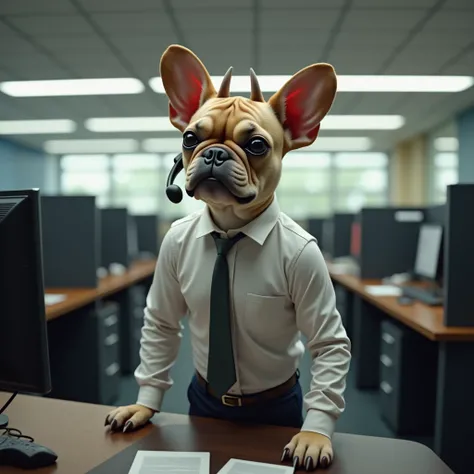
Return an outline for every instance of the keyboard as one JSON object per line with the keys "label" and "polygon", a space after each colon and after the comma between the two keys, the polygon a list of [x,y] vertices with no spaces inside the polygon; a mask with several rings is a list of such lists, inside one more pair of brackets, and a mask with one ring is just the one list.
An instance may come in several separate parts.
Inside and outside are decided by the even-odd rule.
{"label": "keyboard", "polygon": [[0,466],[7,466],[25,469],[34,469],[48,466],[54,464],[57,459],[57,455],[51,450],[45,447],[32,442],[9,436],[0,435]]}
{"label": "keyboard", "polygon": [[409,286],[403,286],[402,289],[402,295],[417,300],[427,305],[432,306],[439,306],[443,304],[443,300],[442,296],[436,294],[431,291],[426,289]]}

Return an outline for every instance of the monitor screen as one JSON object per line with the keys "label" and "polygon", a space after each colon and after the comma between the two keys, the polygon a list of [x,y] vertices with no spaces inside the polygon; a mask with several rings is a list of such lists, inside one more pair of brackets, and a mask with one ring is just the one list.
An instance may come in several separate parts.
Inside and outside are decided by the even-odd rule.
{"label": "monitor screen", "polygon": [[0,332],[1,336],[0,349],[0,390],[43,394],[49,392],[51,388],[42,266],[40,205],[38,190],[0,192]]}
{"label": "monitor screen", "polygon": [[438,225],[422,224],[420,230],[415,265],[415,273],[423,278],[436,279],[438,275],[438,268],[440,261],[440,256],[442,241],[443,227]]}

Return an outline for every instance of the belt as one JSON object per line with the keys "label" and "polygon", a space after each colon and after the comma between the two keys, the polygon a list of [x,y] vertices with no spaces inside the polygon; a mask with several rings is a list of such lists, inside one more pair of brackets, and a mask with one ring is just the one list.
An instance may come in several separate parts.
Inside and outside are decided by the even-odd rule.
{"label": "belt", "polygon": [[196,377],[199,384],[206,389],[208,394],[221,401],[223,405],[231,407],[236,407],[252,405],[275,399],[283,395],[293,388],[298,381],[298,373],[295,373],[292,377],[282,384],[270,389],[254,394],[245,395],[243,396],[228,394],[221,396],[214,394],[207,382],[197,371],[196,373]]}

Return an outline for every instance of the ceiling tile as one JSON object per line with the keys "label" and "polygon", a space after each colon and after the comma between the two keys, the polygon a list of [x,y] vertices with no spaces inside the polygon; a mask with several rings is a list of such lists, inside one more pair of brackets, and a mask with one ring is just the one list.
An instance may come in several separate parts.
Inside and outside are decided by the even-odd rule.
{"label": "ceiling tile", "polygon": [[311,50],[301,51],[297,54],[286,54],[283,62],[281,52],[273,50],[262,55],[260,69],[257,73],[262,74],[293,74],[318,60]]}
{"label": "ceiling tile", "polygon": [[[291,9],[298,8],[325,9],[329,9],[340,8],[345,4],[346,0],[316,0],[318,1],[310,0],[291,0]],[[264,9],[277,9],[281,8],[288,9],[289,4],[288,0],[260,0],[261,7]]]}
{"label": "ceiling tile", "polygon": [[425,75],[436,74],[443,65],[452,58],[453,54],[452,51],[442,49],[437,50],[414,51],[407,49],[404,53],[400,54],[387,69],[384,73],[387,74],[416,74]]}
{"label": "ceiling tile", "polygon": [[53,31],[56,36],[95,35],[90,25],[79,15],[37,15],[39,16],[18,17],[10,18],[10,21],[24,32],[34,37],[50,37]]}
{"label": "ceiling tile", "polygon": [[87,52],[97,53],[103,52],[105,53],[110,51],[106,44],[97,36],[89,35],[81,35],[83,36],[61,37],[57,37],[53,36],[49,37],[41,37],[36,39],[37,43],[52,52],[70,52],[68,53]]}
{"label": "ceiling tile", "polygon": [[342,25],[341,29],[346,31],[355,29],[372,28],[376,25],[380,29],[394,29],[398,30],[403,29],[410,30],[421,20],[426,13],[425,9],[412,9],[408,10],[392,9],[369,8],[365,9],[360,9],[349,11]]}
{"label": "ceiling tile", "polygon": [[471,0],[449,0],[443,5],[443,9],[447,10],[451,9],[455,9],[474,10],[474,2]]}
{"label": "ceiling tile", "polygon": [[349,50],[340,50],[334,51],[331,55],[330,62],[335,68],[338,74],[350,75],[353,74],[375,74],[378,69],[380,68],[387,56],[387,52],[382,50],[376,51],[372,51],[368,54],[360,54],[356,55],[353,50],[347,49]]}
{"label": "ceiling tile", "polygon": [[[124,68],[113,54],[92,54],[87,52],[83,53],[79,53],[77,52],[72,55],[67,52],[58,52],[56,55],[61,62],[67,65],[80,77],[120,77],[129,76],[129,72]],[[95,71],[95,75],[91,73]]]}
{"label": "ceiling tile", "polygon": [[339,11],[334,9],[321,10],[309,9],[293,9],[279,10],[275,9],[267,12],[261,17],[261,27],[265,30],[270,30],[279,31],[282,35],[286,34],[287,30],[295,30],[295,27],[301,30],[317,30],[322,27],[327,30],[332,28],[339,15]]}
{"label": "ceiling tile", "polygon": [[461,56],[458,61],[454,63],[449,65],[446,69],[442,69],[444,74],[461,75],[474,75],[474,51],[471,51]]}
{"label": "ceiling tile", "polygon": [[[36,54],[36,50],[34,46],[29,42],[17,36],[4,41],[0,41],[0,64],[5,56],[18,54],[25,55]],[[22,59],[21,57],[18,59]]]}
{"label": "ceiling tile", "polygon": [[319,51],[327,42],[331,34],[331,30],[327,29],[307,30],[294,29],[286,31],[284,36],[278,32],[266,32],[260,36],[260,44],[262,48],[269,49],[282,48],[287,51],[293,51],[297,53],[299,49],[315,48],[315,51],[319,53]]}
{"label": "ceiling tile", "polygon": [[121,12],[115,13],[101,13],[93,14],[92,17],[105,32],[110,34],[135,33],[142,35],[152,34],[161,35],[166,34],[173,31],[173,26],[166,14],[160,13],[139,13],[131,12],[129,13]]}
{"label": "ceiling tile", "polygon": [[215,8],[211,11],[203,11],[200,9],[184,9],[177,14],[177,20],[186,37],[188,36],[188,31],[199,31],[201,36],[206,36],[214,30],[219,31],[223,38],[228,31],[239,30],[248,30],[253,27],[253,10],[248,8],[246,9],[237,9],[233,10],[230,16],[228,10]]}
{"label": "ceiling tile", "polygon": [[133,0],[133,3],[129,0],[80,0],[80,2],[87,11],[92,12],[106,12],[129,11],[129,12],[142,10],[155,11],[162,11],[164,8],[161,0]]}
{"label": "ceiling tile", "polygon": [[433,6],[438,0],[353,0],[353,7],[356,8],[364,7],[385,8],[406,8],[408,9],[421,7],[425,7],[427,8]]}
{"label": "ceiling tile", "polygon": [[[353,101],[356,105],[348,112],[354,114],[389,114],[393,113],[393,104],[402,99],[405,94],[401,93],[359,93],[355,94],[347,94],[350,95],[354,95],[357,100]],[[346,92],[339,95],[345,96]],[[347,109],[345,113],[348,113]]]}
{"label": "ceiling tile", "polygon": [[[199,0],[199,8],[200,10],[208,8],[216,8],[220,9],[224,8],[228,10],[234,10],[240,8],[250,8],[254,4],[253,0],[240,0],[237,2],[234,0]],[[182,14],[181,10],[186,9],[196,9],[196,0],[173,0],[172,7],[179,10],[179,14]]]}
{"label": "ceiling tile", "polygon": [[334,50],[343,49],[354,49],[354,53],[359,54],[369,54],[373,49],[378,50],[382,48],[387,50],[387,53],[393,48],[402,42],[409,32],[403,29],[384,30],[380,29],[358,29],[360,30],[342,31],[337,35],[333,46]]}
{"label": "ceiling tile", "polygon": [[10,15],[19,14],[55,13],[71,13],[75,10],[71,2],[61,0],[0,0],[0,14]]}
{"label": "ceiling tile", "polygon": [[457,10],[440,10],[434,15],[425,27],[426,31],[439,30],[454,30],[453,35],[457,30],[466,29],[470,30],[474,38],[474,30],[473,28],[474,18],[471,11]]}
{"label": "ceiling tile", "polygon": [[447,47],[458,47],[460,48],[466,46],[474,41],[474,33],[467,29],[463,30],[455,31],[446,30],[431,31],[424,31],[415,37],[410,44],[410,48],[413,47],[427,48],[435,50]]}

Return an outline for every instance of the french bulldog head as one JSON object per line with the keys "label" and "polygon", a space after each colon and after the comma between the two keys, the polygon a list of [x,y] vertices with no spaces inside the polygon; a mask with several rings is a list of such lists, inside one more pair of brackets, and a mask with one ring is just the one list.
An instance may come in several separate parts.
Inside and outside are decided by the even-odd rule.
{"label": "french bulldog head", "polygon": [[187,195],[206,202],[214,213],[230,206],[236,215],[250,217],[259,213],[271,203],[281,175],[283,157],[290,151],[310,145],[317,138],[321,121],[330,109],[336,94],[337,82],[334,68],[327,64],[314,64],[299,71],[266,102],[260,89],[255,72],[250,71],[251,93],[250,98],[229,96],[232,68],[226,74],[217,92],[205,67],[196,55],[184,47],[173,45],[166,50],[161,59],[160,72],[164,87],[169,100],[169,115],[171,123],[182,132],[183,165],[186,174],[185,187]]}

